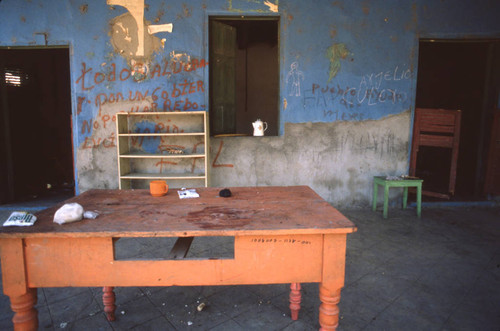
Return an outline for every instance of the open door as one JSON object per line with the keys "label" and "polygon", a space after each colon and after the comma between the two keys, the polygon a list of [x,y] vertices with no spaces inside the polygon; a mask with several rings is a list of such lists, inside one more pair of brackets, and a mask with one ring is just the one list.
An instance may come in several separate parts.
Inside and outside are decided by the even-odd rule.
{"label": "open door", "polygon": [[[499,187],[497,178],[499,171],[497,140],[498,134],[498,126],[492,127],[495,109],[499,109],[500,65],[500,40],[485,39],[441,40],[430,39],[420,41],[416,99],[415,108],[434,109],[461,109],[460,141],[456,169],[455,191],[450,190],[450,175],[455,171],[448,166],[453,157],[451,150],[429,145],[420,147],[416,168],[416,175],[424,177],[423,190],[443,193],[447,195],[433,197],[448,198],[457,201],[471,201],[485,199],[485,193],[495,194]],[[439,121],[434,124],[440,125]]]}
{"label": "open door", "polygon": [[492,61],[492,67],[491,74],[492,86],[490,94],[495,96],[494,101],[489,106],[493,111],[487,119],[488,123],[491,119],[491,138],[489,142],[488,153],[486,165],[486,172],[484,190],[485,195],[495,195],[500,196],[500,59],[500,41],[493,44],[490,48],[491,59],[497,59]]}
{"label": "open door", "polygon": [[495,112],[492,126],[492,130],[490,146],[489,150],[487,171],[485,185],[485,193],[487,194],[500,196],[500,108],[497,108],[496,112]]}
{"label": "open door", "polygon": [[210,115],[212,119],[211,135],[221,134],[234,133],[236,126],[235,110],[236,104],[236,48],[237,32],[235,27],[215,20],[210,20],[210,61],[210,98],[211,102]]}

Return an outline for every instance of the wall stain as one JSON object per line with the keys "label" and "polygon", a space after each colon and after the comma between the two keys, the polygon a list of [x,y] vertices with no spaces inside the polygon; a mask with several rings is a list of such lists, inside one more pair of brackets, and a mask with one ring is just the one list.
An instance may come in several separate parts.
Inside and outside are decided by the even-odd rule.
{"label": "wall stain", "polygon": [[197,212],[190,212],[187,217],[187,222],[195,224],[203,229],[217,229],[240,228],[250,224],[252,217],[251,213],[236,208],[214,207],[207,207]]}
{"label": "wall stain", "polygon": [[364,2],[362,6],[362,10],[365,15],[369,15],[370,11],[369,3],[368,2]]}
{"label": "wall stain", "polygon": [[159,10],[157,13],[156,18],[154,20],[155,23],[161,22],[160,21],[163,17],[165,15],[165,11],[163,10]]}
{"label": "wall stain", "polygon": [[185,4],[182,4],[182,14],[178,14],[176,18],[179,19],[181,19],[191,17],[192,13],[192,9]]}
{"label": "wall stain", "polygon": [[88,4],[84,4],[83,6],[82,4],[79,8],[81,14],[86,14],[88,11]]}
{"label": "wall stain", "polygon": [[344,5],[342,1],[333,1],[332,4],[332,6],[337,7],[343,10],[344,9]]}

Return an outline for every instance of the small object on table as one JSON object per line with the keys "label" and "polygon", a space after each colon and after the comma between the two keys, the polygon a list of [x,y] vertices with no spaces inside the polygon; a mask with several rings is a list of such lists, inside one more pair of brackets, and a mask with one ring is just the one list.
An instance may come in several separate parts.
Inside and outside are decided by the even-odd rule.
{"label": "small object on table", "polygon": [[180,199],[191,198],[198,198],[199,196],[195,189],[188,189],[182,188],[178,193]]}
{"label": "small object on table", "polygon": [[219,192],[219,196],[222,197],[231,197],[232,194],[230,190],[226,188],[224,189],[223,189]]}
{"label": "small object on table", "polygon": [[23,211],[14,211],[4,223],[3,226],[32,226],[35,222],[37,219],[35,216],[27,212]]}
{"label": "small object on table", "polygon": [[387,219],[388,212],[389,187],[404,187],[403,196],[403,209],[407,208],[408,187],[416,187],[417,215],[420,219],[421,215],[421,202],[422,186],[423,180],[418,178],[410,178],[402,176],[396,179],[392,179],[393,176],[374,176],[373,183],[373,205],[372,207],[373,211],[376,211],[377,200],[378,190],[378,185],[384,186],[384,194],[383,217]]}
{"label": "small object on table", "polygon": [[95,211],[84,211],[83,216],[83,218],[88,219],[95,219],[99,216],[99,212]]}
{"label": "small object on table", "polygon": [[76,203],[68,203],[65,204],[55,212],[53,222],[62,225],[62,224],[74,222],[82,220],[84,212],[83,208],[80,204]]}
{"label": "small object on table", "polygon": [[154,180],[150,182],[150,194],[155,197],[160,197],[165,195],[169,192],[168,191],[169,186],[167,185],[166,181],[162,180]]}

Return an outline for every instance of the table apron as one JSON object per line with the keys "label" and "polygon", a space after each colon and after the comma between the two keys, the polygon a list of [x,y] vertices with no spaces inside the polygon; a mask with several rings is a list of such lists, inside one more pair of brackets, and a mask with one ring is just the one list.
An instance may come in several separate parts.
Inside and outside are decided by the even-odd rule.
{"label": "table apron", "polygon": [[28,287],[104,286],[162,286],[183,285],[188,286],[211,285],[255,284],[289,283],[294,282],[321,282],[328,272],[328,282],[343,284],[345,261],[345,247],[335,254],[335,247],[342,247],[345,241],[346,234],[330,235],[317,234],[311,235],[295,235],[260,235],[236,236],[234,243],[234,258],[224,259],[143,260],[115,260],[113,250],[113,238],[24,238],[24,250]]}

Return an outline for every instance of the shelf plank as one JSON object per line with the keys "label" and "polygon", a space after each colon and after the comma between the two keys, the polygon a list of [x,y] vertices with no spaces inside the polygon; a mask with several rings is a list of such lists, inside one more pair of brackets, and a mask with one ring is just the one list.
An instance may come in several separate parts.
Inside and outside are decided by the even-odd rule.
{"label": "shelf plank", "polygon": [[172,112],[120,112],[116,113],[119,115],[126,116],[149,116],[147,117],[156,116],[177,115],[205,115],[207,111],[174,111]]}
{"label": "shelf plank", "polygon": [[154,174],[148,173],[129,173],[131,174],[122,175],[121,174],[120,179],[172,179],[203,179],[206,177],[205,174],[196,174],[184,173],[180,174],[166,173],[158,173]]}
{"label": "shelf plank", "polygon": [[148,158],[152,159],[173,158],[204,158],[206,154],[162,154],[140,153],[132,153],[130,154],[122,154],[121,153],[120,158],[136,158],[141,159]]}
{"label": "shelf plank", "polygon": [[119,133],[118,136],[121,137],[150,137],[177,136],[203,136],[206,134],[202,132],[191,132],[187,133],[185,132],[183,133]]}

